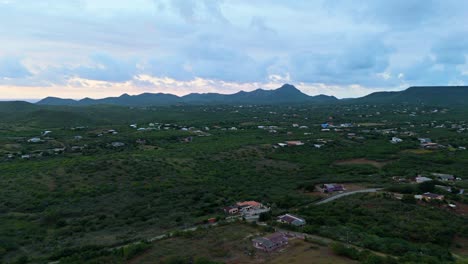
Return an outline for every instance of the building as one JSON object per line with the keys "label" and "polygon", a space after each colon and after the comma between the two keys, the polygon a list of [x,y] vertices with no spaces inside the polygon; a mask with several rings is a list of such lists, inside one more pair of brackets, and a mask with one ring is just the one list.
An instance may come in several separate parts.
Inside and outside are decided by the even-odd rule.
{"label": "building", "polygon": [[423,144],[432,143],[431,139],[429,138],[418,138],[418,139],[422,145]]}
{"label": "building", "polygon": [[28,142],[33,143],[38,143],[42,141],[40,138],[35,137],[30,139],[29,138]]}
{"label": "building", "polygon": [[403,142],[403,140],[397,137],[392,137],[392,140],[390,142],[394,144],[396,144],[402,142]]}
{"label": "building", "polygon": [[323,184],[321,190],[325,193],[329,193],[336,192],[345,191],[345,189],[343,185],[339,184]]}
{"label": "building", "polygon": [[304,143],[300,141],[286,141],[286,144],[289,146],[299,146],[304,145]]}
{"label": "building", "polygon": [[288,239],[284,233],[278,232],[265,237],[259,237],[252,240],[253,244],[254,247],[261,250],[268,252],[274,251],[288,244]]}
{"label": "building", "polygon": [[440,200],[440,201],[444,200],[444,195],[435,194],[433,193],[427,192],[423,194],[422,195],[422,199],[426,200],[424,201]]}
{"label": "building", "polygon": [[438,180],[443,181],[454,181],[455,179],[454,175],[438,173],[432,173],[432,175],[436,177]]}
{"label": "building", "polygon": [[432,179],[427,177],[421,176],[417,176],[415,179],[416,183],[420,183],[428,181],[432,181]]}
{"label": "building", "polygon": [[302,226],[306,224],[306,221],[303,219],[298,217],[291,214],[284,214],[286,215],[279,216],[277,220],[278,222],[295,226]]}
{"label": "building", "polygon": [[223,209],[224,212],[228,214],[237,214],[239,213],[244,216],[258,216],[260,213],[267,212],[271,209],[265,206],[261,203],[254,201],[245,201],[243,202],[239,202],[234,205],[225,207]]}

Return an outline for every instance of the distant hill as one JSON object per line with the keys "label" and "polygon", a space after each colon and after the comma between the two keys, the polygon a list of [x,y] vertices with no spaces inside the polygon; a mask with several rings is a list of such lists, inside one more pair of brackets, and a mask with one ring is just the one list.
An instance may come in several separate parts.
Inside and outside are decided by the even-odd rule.
{"label": "distant hill", "polygon": [[320,103],[331,103],[336,102],[339,100],[332,96],[321,95],[315,96],[309,96],[303,93],[292,85],[286,84],[279,88],[274,90],[267,90],[259,89],[249,92],[240,91],[240,92],[233,94],[203,93],[194,93],[181,97],[171,94],[155,93],[145,93],[133,96],[126,94],[116,97],[111,97],[100,99],[95,99],[85,98],[80,100],[64,99],[53,97],[48,97],[36,103],[42,105],[65,105],[69,106],[86,105],[106,104],[128,106],[174,105],[179,103],[194,104],[231,104],[235,103],[244,104],[271,104],[294,103],[305,103],[309,102]]}
{"label": "distant hill", "polygon": [[444,105],[464,105],[468,104],[468,86],[420,86],[416,87],[410,87],[405,90],[397,92],[376,92],[363,97],[350,100],[346,102],[359,103],[376,103],[383,104],[381,103],[410,104]]}

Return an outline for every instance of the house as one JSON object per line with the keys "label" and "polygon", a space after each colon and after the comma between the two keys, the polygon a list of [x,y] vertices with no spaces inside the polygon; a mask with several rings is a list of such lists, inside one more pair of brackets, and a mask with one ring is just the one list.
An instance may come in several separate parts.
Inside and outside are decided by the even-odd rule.
{"label": "house", "polygon": [[403,142],[403,140],[397,137],[392,137],[392,140],[390,141],[392,144],[396,144],[402,142]]}
{"label": "house", "polygon": [[322,190],[324,193],[328,193],[344,191],[345,189],[343,185],[339,184],[323,184],[322,186]]}
{"label": "house", "polygon": [[131,124],[130,127],[136,129],[137,128],[137,124]]}
{"label": "house", "polygon": [[266,212],[270,211],[270,208],[258,202],[254,201],[247,201],[243,202],[239,202],[235,205],[238,207],[240,213],[249,220],[254,220],[258,219],[259,215]]}
{"label": "house", "polygon": [[42,134],[42,136],[45,136],[53,132],[51,131],[45,130],[47,131],[43,131]]}
{"label": "house", "polygon": [[423,144],[432,143],[431,139],[429,138],[418,138],[418,139],[422,145]]}
{"label": "house", "polygon": [[186,137],[182,139],[181,138],[181,142],[185,143],[189,143],[193,141],[193,137],[189,136],[190,137]]}
{"label": "house", "polygon": [[27,141],[30,143],[38,143],[42,141],[40,138],[35,137],[30,139]]}
{"label": "house", "polygon": [[284,233],[278,232],[265,237],[259,237],[252,240],[253,244],[254,247],[261,250],[268,252],[271,252],[276,250],[288,244],[288,239]]}
{"label": "house", "polygon": [[289,146],[299,146],[304,145],[304,143],[300,141],[286,141],[286,144]]}
{"label": "house", "polygon": [[431,175],[435,176],[438,180],[443,181],[454,181],[455,179],[454,175],[438,173],[432,173]]}
{"label": "house", "polygon": [[237,206],[226,206],[228,207],[224,207],[223,210],[225,213],[230,214],[235,214],[239,213],[239,210]]}
{"label": "house", "polygon": [[277,220],[278,222],[288,224],[295,226],[301,226],[305,225],[306,221],[303,219],[298,217],[291,214],[284,214],[286,215],[279,216]]}
{"label": "house", "polygon": [[427,177],[421,176],[417,176],[415,179],[416,183],[420,183],[428,181],[432,181],[432,179]]}
{"label": "house", "polygon": [[258,202],[254,201],[245,201],[243,202],[239,202],[234,205],[225,207],[223,209],[224,212],[228,214],[235,214],[240,213],[243,215],[248,215],[253,216],[258,215],[263,212],[267,212],[271,209]]}
{"label": "house", "polygon": [[435,194],[433,193],[427,192],[423,194],[422,195],[422,199],[426,200],[424,201],[440,200],[440,201],[444,200],[444,195]]}
{"label": "house", "polygon": [[422,148],[432,150],[441,148],[444,146],[437,144],[439,143],[423,143],[425,144],[421,144],[421,146]]}
{"label": "house", "polygon": [[113,147],[123,147],[125,144],[126,143],[118,142],[112,142],[111,145]]}

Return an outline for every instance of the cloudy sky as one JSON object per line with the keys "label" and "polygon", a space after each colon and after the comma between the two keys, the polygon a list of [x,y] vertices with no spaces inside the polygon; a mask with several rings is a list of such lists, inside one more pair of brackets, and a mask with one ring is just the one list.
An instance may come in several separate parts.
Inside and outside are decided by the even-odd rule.
{"label": "cloudy sky", "polygon": [[395,0],[389,1],[329,0],[323,1],[293,0],[99,0],[0,0],[0,99],[31,99],[53,96],[72,98],[116,96],[123,93],[162,92],[182,95],[194,92],[209,92],[232,93],[242,90],[248,91],[258,88],[272,89],[289,82],[309,95],[322,94],[334,95],[341,98],[361,96],[379,90],[400,90],[412,85],[462,85],[468,82],[468,67],[466,59],[468,52],[468,1],[456,0],[433,1],[429,0]]}

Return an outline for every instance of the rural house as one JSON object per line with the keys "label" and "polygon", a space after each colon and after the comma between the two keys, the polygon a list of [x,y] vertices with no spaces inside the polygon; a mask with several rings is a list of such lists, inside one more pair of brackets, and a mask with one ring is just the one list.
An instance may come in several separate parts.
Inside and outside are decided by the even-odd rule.
{"label": "rural house", "polygon": [[303,219],[298,217],[291,214],[284,214],[286,215],[279,216],[277,221],[281,223],[283,223],[295,226],[301,226],[305,225],[306,221]]}
{"label": "rural house", "polygon": [[323,191],[321,192],[328,193],[344,191],[345,189],[343,185],[339,184],[338,184],[332,183],[334,184],[323,184],[321,190]]}
{"label": "rural house", "polygon": [[415,179],[416,183],[420,183],[428,181],[432,181],[432,179],[427,177],[421,176],[417,176]]}
{"label": "rural house", "polygon": [[265,237],[259,237],[252,240],[253,244],[254,247],[261,250],[268,252],[274,251],[288,244],[288,238],[283,233],[279,232],[278,232]]}
{"label": "rural house", "polygon": [[455,179],[454,175],[438,173],[432,173],[432,175],[436,177],[438,180],[443,181],[454,181]]}
{"label": "rural house", "polygon": [[304,143],[300,141],[286,141],[286,144],[289,146],[299,146],[304,145]]}
{"label": "rural house", "polygon": [[435,194],[433,193],[427,192],[423,194],[422,195],[422,199],[426,200],[424,201],[440,200],[440,201],[444,200],[444,195]]}

